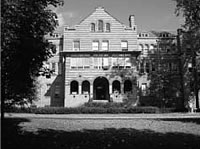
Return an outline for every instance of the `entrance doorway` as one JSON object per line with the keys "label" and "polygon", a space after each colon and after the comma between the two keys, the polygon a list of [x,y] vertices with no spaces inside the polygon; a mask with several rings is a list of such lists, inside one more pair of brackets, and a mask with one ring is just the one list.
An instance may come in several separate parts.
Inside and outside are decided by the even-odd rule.
{"label": "entrance doorway", "polygon": [[95,79],[94,83],[93,87],[94,85],[93,89],[94,97],[93,95],[95,101],[96,100],[109,100],[109,84],[108,80],[104,77],[99,77]]}

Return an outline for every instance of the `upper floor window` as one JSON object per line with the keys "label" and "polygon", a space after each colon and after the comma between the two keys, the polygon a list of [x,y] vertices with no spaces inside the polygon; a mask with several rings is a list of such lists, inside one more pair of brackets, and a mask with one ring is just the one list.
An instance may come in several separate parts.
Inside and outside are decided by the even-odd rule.
{"label": "upper floor window", "polygon": [[105,41],[102,41],[102,49],[103,51],[107,51],[109,48],[109,43],[106,39]]}
{"label": "upper floor window", "polygon": [[139,44],[138,49],[141,51],[143,51],[143,45],[141,44]]}
{"label": "upper floor window", "polygon": [[52,65],[52,71],[55,72],[56,70],[56,63],[53,62]]}
{"label": "upper floor window", "polygon": [[80,41],[74,41],[73,44],[73,51],[79,51],[80,49]]}
{"label": "upper floor window", "polygon": [[110,23],[106,23],[106,31],[109,32],[110,32]]}
{"label": "upper floor window", "polygon": [[92,50],[94,51],[98,51],[99,49],[99,41],[93,41],[92,44]]}
{"label": "upper floor window", "polygon": [[93,23],[91,23],[91,31],[94,32],[95,32],[95,24]]}
{"label": "upper floor window", "polygon": [[128,42],[126,41],[121,41],[121,45],[122,51],[128,51]]}
{"label": "upper floor window", "polygon": [[98,20],[98,31],[103,32],[104,28],[103,30],[103,21],[102,20]]}

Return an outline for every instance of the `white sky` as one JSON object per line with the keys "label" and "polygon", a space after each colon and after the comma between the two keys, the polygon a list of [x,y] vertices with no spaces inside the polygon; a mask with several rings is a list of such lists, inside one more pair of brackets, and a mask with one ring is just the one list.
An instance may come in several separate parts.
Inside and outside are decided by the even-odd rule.
{"label": "white sky", "polygon": [[183,18],[181,17],[176,17],[175,13],[175,5],[176,3],[172,0],[64,0],[65,3],[63,7],[60,7],[56,9],[56,11],[58,15],[60,27],[57,29],[62,32],[62,26],[65,25],[74,25],[81,21],[84,18],[93,11],[94,11],[97,6],[103,6],[105,9],[107,11],[122,22],[128,25],[128,19],[129,15],[133,14],[135,15],[136,23],[140,31],[141,30],[147,30],[145,31],[154,30],[161,30],[176,31],[178,27],[179,29],[183,23]]}

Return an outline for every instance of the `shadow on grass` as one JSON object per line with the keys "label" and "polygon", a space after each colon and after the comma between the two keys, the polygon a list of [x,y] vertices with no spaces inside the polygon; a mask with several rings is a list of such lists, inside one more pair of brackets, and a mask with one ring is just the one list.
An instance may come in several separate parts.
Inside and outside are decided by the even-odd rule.
{"label": "shadow on grass", "polygon": [[103,149],[107,149],[111,148],[116,149],[116,148],[127,149],[127,148],[136,149],[150,148],[157,149],[164,149],[175,148],[175,147],[183,149],[189,149],[187,148],[193,149],[200,148],[200,136],[190,135],[192,134],[176,133],[168,133],[164,134],[148,130],[138,130],[130,128],[114,129],[116,128],[109,128],[101,130],[91,130],[71,131],[71,132],[56,130],[48,129],[44,129],[40,130],[36,133],[30,132],[22,132],[18,124],[23,122],[27,122],[27,119],[14,119],[8,118],[10,119],[5,119],[3,127],[4,130],[2,136],[2,142],[3,148],[12,149],[54,149],[52,148],[61,149]]}
{"label": "shadow on grass", "polygon": [[166,121],[176,121],[186,123],[194,123],[200,125],[200,118],[162,118],[164,119],[159,119],[157,120]]}

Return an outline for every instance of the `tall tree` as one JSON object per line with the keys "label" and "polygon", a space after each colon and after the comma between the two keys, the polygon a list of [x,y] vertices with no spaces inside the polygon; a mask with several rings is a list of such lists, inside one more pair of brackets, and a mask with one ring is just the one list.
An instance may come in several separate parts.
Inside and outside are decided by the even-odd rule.
{"label": "tall tree", "polygon": [[[183,15],[183,16],[185,19],[185,21],[183,25],[184,31],[182,39],[182,51],[185,59],[184,61],[185,63],[183,64],[187,66],[187,63],[190,62],[192,63],[192,74],[193,74],[191,78],[189,78],[191,81],[193,85],[192,89],[195,93],[196,97],[196,102],[197,108],[199,108],[198,97],[198,91],[200,88],[199,84],[198,83],[198,77],[197,73],[200,71],[198,66],[200,53],[200,0],[174,0],[176,3],[176,14],[179,15]],[[189,52],[187,51],[190,50]]]}
{"label": "tall tree", "polygon": [[[177,100],[171,100],[177,98],[177,94],[180,89],[180,85],[177,80],[179,80],[178,69],[177,52],[175,44],[175,39],[174,35],[170,34],[170,38],[161,38],[157,40],[157,48],[154,55],[149,55],[152,65],[154,62],[154,71],[150,71],[148,74],[148,77],[150,81],[150,85],[149,89],[151,98],[152,97],[154,97],[154,101],[156,98],[158,102],[157,104],[161,106],[177,106]],[[157,33],[159,38],[160,34],[161,33]],[[170,57],[169,55],[170,52]]]}
{"label": "tall tree", "polygon": [[2,12],[1,19],[2,32],[1,33],[2,39],[1,41],[2,45],[1,49],[2,63],[2,82],[1,86],[2,92],[2,99],[1,104],[3,105],[22,104],[27,102],[31,102],[34,98],[35,88],[35,80],[41,67],[42,67],[43,61],[47,60],[51,55],[51,49],[52,45],[46,41],[44,37],[48,34],[53,32],[58,24],[56,14],[50,9],[50,5],[51,6],[57,7],[64,4],[62,0],[1,0],[1,8]]}

